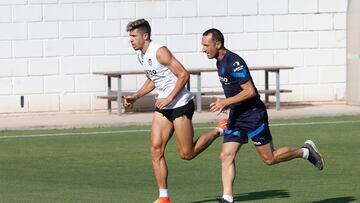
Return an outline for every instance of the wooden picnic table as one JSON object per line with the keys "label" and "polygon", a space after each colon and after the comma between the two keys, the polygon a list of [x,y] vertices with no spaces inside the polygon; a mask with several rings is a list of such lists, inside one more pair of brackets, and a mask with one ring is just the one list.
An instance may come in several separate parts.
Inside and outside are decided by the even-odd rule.
{"label": "wooden picnic table", "polygon": [[[103,96],[99,96],[99,98],[106,99],[108,100],[107,105],[109,111],[111,112],[111,101],[117,101],[118,114],[121,115],[122,109],[122,102],[121,100],[123,95],[122,86],[122,77],[126,75],[142,75],[146,73],[142,70],[124,70],[120,71],[92,72],[96,75],[102,75],[107,76],[107,95]],[[291,90],[280,89],[280,70],[290,70],[295,67],[283,66],[262,66],[260,67],[249,67],[249,70],[254,71],[264,71],[265,75],[265,82],[264,80],[265,87],[263,90],[259,90],[259,93],[265,93],[265,103],[269,103],[269,95],[274,95],[276,98],[276,110],[280,110],[280,93],[287,92],[291,92]],[[215,72],[218,70],[215,68],[198,68],[187,70],[192,75],[196,75],[197,79],[196,103],[198,112],[202,111],[201,104],[202,104],[201,97],[202,95],[223,94],[220,92],[201,92],[201,74],[204,72]],[[275,89],[269,89],[269,72],[275,73]],[[118,83],[117,91],[113,91],[111,85],[111,78],[116,78]],[[190,89],[190,79],[187,85],[188,89]]]}

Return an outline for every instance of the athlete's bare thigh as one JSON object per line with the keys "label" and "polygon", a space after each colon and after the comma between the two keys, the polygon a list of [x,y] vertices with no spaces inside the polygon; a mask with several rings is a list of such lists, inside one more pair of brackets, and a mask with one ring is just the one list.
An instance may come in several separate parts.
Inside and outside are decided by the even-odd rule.
{"label": "athlete's bare thigh", "polygon": [[159,147],[163,148],[164,150],[167,143],[171,137],[174,131],[174,128],[173,123],[160,113],[158,112],[154,112],[152,123],[151,134],[151,138],[152,146]]}
{"label": "athlete's bare thigh", "polygon": [[185,152],[185,153],[193,150],[193,140],[194,132],[193,128],[192,121],[184,115],[175,119],[173,122],[174,127],[176,136],[176,143],[179,150]]}
{"label": "athlete's bare thigh", "polygon": [[274,149],[273,147],[273,143],[271,140],[271,142],[261,146],[256,146],[256,150],[259,154],[261,156],[262,160],[269,160],[273,159],[274,155],[273,154]]}

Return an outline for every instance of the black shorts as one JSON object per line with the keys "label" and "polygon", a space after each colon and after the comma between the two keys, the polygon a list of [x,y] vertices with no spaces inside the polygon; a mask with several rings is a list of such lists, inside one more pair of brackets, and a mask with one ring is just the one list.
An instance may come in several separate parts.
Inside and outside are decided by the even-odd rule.
{"label": "black shorts", "polygon": [[160,109],[156,107],[155,110],[155,111],[160,113],[164,116],[170,121],[173,122],[175,119],[184,115],[189,119],[192,120],[192,119],[194,112],[194,104],[193,100],[191,100],[185,105],[177,108],[171,109]]}
{"label": "black shorts", "polygon": [[269,143],[272,141],[272,137],[269,128],[268,122],[268,118],[266,110],[258,109],[252,109],[247,112],[239,115],[238,116],[238,112],[230,111],[227,128],[224,132],[224,142],[232,142],[247,143],[249,138],[252,140],[255,146],[261,146]]}

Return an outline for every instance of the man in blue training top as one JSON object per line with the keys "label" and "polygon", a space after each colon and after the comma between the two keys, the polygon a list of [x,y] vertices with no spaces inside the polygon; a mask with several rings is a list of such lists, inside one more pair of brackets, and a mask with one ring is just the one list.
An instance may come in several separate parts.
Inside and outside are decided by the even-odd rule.
{"label": "man in blue training top", "polygon": [[212,28],[203,33],[202,42],[202,51],[207,54],[208,58],[217,60],[218,75],[225,94],[226,99],[218,99],[214,102],[210,104],[211,111],[219,113],[228,108],[230,109],[227,127],[224,134],[224,139],[220,156],[222,164],[222,174],[223,196],[218,202],[225,203],[234,202],[233,197],[233,184],[235,177],[235,157],[242,144],[247,143],[249,138],[252,140],[261,158],[267,165],[271,165],[301,157],[307,160],[320,170],[324,168],[324,159],[312,140],[306,140],[302,148],[290,147],[274,148],[272,141],[272,137],[269,128],[267,111],[265,105],[261,100],[258,92],[255,86],[248,68],[244,60],[238,55],[228,50],[224,46],[224,36],[219,30]]}

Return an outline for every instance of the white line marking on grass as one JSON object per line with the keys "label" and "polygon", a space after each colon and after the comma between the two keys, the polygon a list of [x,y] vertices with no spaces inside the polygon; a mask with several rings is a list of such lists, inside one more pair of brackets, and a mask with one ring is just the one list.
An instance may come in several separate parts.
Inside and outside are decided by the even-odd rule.
{"label": "white line marking on grass", "polygon": [[108,131],[90,132],[78,132],[60,133],[41,134],[17,135],[11,136],[0,136],[0,139],[11,138],[22,138],[41,137],[47,137],[60,136],[79,135],[89,135],[106,134],[125,133],[145,132],[150,132],[150,130],[148,129],[141,130],[137,129],[139,130],[126,130],[112,131]]}
{"label": "white line marking on grass", "polygon": [[[59,133],[39,134],[18,135],[10,136],[0,136],[0,139],[22,138],[46,137],[64,136],[77,135],[93,135],[110,134],[129,133],[146,132],[150,132],[150,129],[135,129],[133,130],[120,130],[114,131],[84,132],[77,132]],[[352,121],[326,121],[314,122],[284,123],[273,124],[269,125],[272,127],[283,126],[300,126],[315,125],[319,125],[340,124],[347,124],[360,123],[360,120],[354,120]],[[211,129],[214,127],[197,127],[193,130]]]}
{"label": "white line marking on grass", "polygon": [[311,122],[289,123],[270,124],[270,126],[298,126],[315,125],[320,125],[337,124],[347,124],[360,123],[360,120],[354,120],[352,121],[327,121]]}

